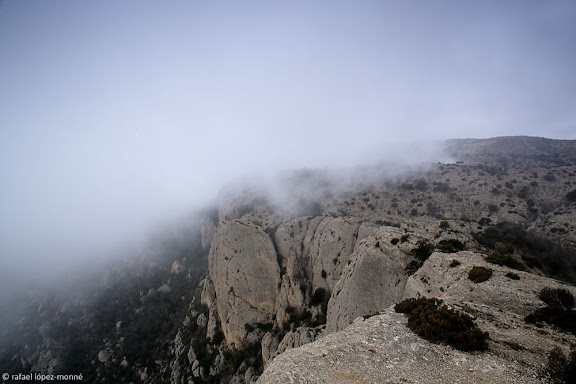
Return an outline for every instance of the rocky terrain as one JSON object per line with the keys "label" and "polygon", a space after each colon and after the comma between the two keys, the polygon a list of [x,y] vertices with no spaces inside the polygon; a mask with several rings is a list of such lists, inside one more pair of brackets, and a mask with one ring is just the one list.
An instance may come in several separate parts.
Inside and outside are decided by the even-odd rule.
{"label": "rocky terrain", "polygon": [[[576,295],[576,142],[527,137],[507,137],[481,140],[453,140],[445,143],[443,162],[407,168],[373,165],[343,171],[305,170],[286,172],[265,184],[252,182],[233,185],[223,191],[216,208],[199,213],[156,238],[143,254],[112,266],[93,286],[21,299],[16,318],[3,326],[0,367],[4,372],[82,373],[88,382],[203,383],[402,383],[487,382],[517,383],[546,382],[548,353],[556,346],[567,353],[576,336],[546,322],[528,323],[523,318],[544,306],[538,295],[545,288],[560,288]],[[406,316],[394,312],[393,305],[408,297],[438,297],[451,307],[472,316],[480,328],[490,334],[487,351],[465,352],[421,339],[406,326]],[[474,283],[467,275],[475,266],[492,270],[488,280]]]}

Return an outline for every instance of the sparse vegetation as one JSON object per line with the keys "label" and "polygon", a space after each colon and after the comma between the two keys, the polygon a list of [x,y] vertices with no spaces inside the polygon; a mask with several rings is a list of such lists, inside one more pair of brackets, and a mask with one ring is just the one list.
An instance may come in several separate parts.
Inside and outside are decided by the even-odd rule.
{"label": "sparse vegetation", "polygon": [[411,250],[410,252],[413,256],[419,260],[424,261],[432,254],[435,248],[434,244],[425,239],[422,239],[417,242],[417,247]]}
{"label": "sparse vegetation", "polygon": [[[576,252],[573,246],[565,246],[560,243],[552,241],[534,233],[525,230],[522,226],[512,223],[503,222],[496,225],[492,225],[488,227],[482,232],[474,233],[473,236],[476,241],[490,249],[497,249],[501,252],[508,247],[508,251],[512,250],[519,253],[523,261],[531,268],[539,268],[549,276],[569,282],[576,282]],[[509,264],[516,262],[508,259]],[[501,260],[496,263],[498,264],[505,261]],[[517,264],[518,269],[522,268]],[[497,259],[502,257],[498,255]]]}
{"label": "sparse vegetation", "polygon": [[489,280],[492,275],[493,271],[491,269],[479,266],[474,266],[469,272],[468,276],[469,280],[473,281],[475,283],[481,283],[486,281]]}
{"label": "sparse vegetation", "polygon": [[481,331],[475,324],[470,316],[447,307],[442,301],[436,298],[411,298],[398,303],[395,307],[395,311],[399,313],[404,313],[408,315],[408,326],[414,333],[427,340],[434,343],[441,343],[449,345],[461,351],[470,351],[485,350],[487,346],[488,333]]}
{"label": "sparse vegetation", "polygon": [[436,247],[426,239],[422,239],[417,242],[417,247],[412,249],[410,252],[416,259],[409,262],[405,269],[406,275],[411,275],[415,273],[419,269],[432,253]]}
{"label": "sparse vegetation", "polygon": [[450,268],[454,268],[460,266],[461,264],[461,262],[457,260],[452,260],[452,261],[449,266]]}
{"label": "sparse vegetation", "polygon": [[495,264],[508,267],[514,269],[523,271],[526,270],[526,266],[521,262],[517,260],[510,255],[492,254],[484,258],[486,261]]}
{"label": "sparse vegetation", "polygon": [[512,272],[509,272],[505,274],[506,277],[513,280],[520,280],[519,274],[518,276],[517,274]]}

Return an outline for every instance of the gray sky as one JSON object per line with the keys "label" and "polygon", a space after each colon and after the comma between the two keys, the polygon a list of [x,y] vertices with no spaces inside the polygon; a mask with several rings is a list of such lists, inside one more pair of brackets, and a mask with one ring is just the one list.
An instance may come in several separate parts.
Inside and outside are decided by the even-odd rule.
{"label": "gray sky", "polygon": [[523,134],[575,140],[576,134],[576,1],[493,1],[133,1],[0,0],[0,259],[0,269],[15,268],[14,257],[24,269],[81,260],[87,249],[100,253],[102,246],[132,236],[160,217],[180,212],[212,197],[223,182],[250,173],[287,168],[349,165],[371,160],[395,140],[422,140]]}

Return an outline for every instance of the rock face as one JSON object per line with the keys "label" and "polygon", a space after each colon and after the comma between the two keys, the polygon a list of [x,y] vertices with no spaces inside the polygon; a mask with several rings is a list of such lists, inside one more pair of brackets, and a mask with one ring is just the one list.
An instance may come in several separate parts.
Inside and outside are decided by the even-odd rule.
{"label": "rock face", "polygon": [[245,323],[264,323],[273,321],[276,307],[276,299],[280,285],[280,270],[277,260],[275,248],[269,236],[258,227],[233,220],[221,224],[216,231],[209,257],[209,266],[210,278],[213,283],[216,296],[216,305],[225,337],[229,344],[241,345],[246,334]]}
{"label": "rock face", "polygon": [[[486,263],[481,254],[464,251],[450,254],[433,253],[419,270],[400,285],[379,290],[378,278],[382,273],[380,265],[385,250],[374,247],[377,243],[381,248],[383,242],[375,239],[383,234],[379,231],[360,244],[336,288],[330,302],[327,330],[332,332],[310,344],[283,353],[270,362],[258,382],[264,384],[287,382],[298,383],[371,383],[375,382],[406,383],[444,383],[448,382],[471,383],[538,383],[544,380],[542,375],[548,352],[554,347],[566,349],[566,345],[576,342],[576,337],[547,326],[539,328],[525,322],[524,317],[543,305],[537,294],[545,287],[565,289],[576,295],[576,288],[560,283],[556,280],[529,273],[514,271],[521,279],[516,280],[505,277],[512,269]],[[365,321],[358,316],[349,327],[349,320],[371,308],[379,309],[379,295],[388,295],[392,302],[400,301],[402,297],[439,297],[449,306],[473,316],[479,327],[490,334],[488,351],[480,353],[464,353],[447,346],[432,344],[419,337],[406,327],[406,316],[394,313],[393,306]],[[468,279],[468,273],[475,265],[493,269],[492,277],[484,283],[474,283]],[[402,255],[398,254],[398,267],[402,265]]]}
{"label": "rock face", "polygon": [[312,284],[314,289],[323,288],[330,292],[332,291],[349,259],[355,244],[360,223],[353,218],[333,218],[325,217],[319,222],[315,233],[310,245],[309,253],[310,255],[312,271]]}
{"label": "rock face", "polygon": [[328,305],[327,326],[327,331],[332,332],[345,329],[356,317],[374,313],[399,301],[404,294],[407,277],[404,271],[409,258],[397,247],[391,245],[389,239],[397,232],[391,229],[382,229],[360,243],[352,257],[350,262],[344,270],[342,277],[338,282],[335,287]]}
{"label": "rock face", "polygon": [[[307,296],[310,277],[311,263],[309,255],[310,243],[322,218],[319,217],[315,218],[306,217],[296,219],[280,225],[275,233],[275,242],[284,273],[277,303],[277,319],[285,319],[285,309],[290,306],[298,310],[306,308],[307,304]],[[282,326],[282,321],[277,325]]]}
{"label": "rock face", "polygon": [[[321,288],[331,292],[339,279],[345,266],[351,255],[357,238],[359,223],[356,218],[308,217],[303,217],[281,224],[275,232],[275,241],[284,272],[279,296],[277,312],[277,319],[286,319],[285,311],[288,306],[298,310],[307,308],[310,303],[310,297],[317,289]],[[282,327],[282,320],[276,324]]]}
{"label": "rock face", "polygon": [[342,331],[330,334],[321,339],[302,347],[286,351],[271,362],[256,383],[262,384],[299,383],[303,384],[332,383],[478,383],[541,383],[536,376],[538,368],[515,359],[513,348],[502,348],[501,353],[483,353],[473,354],[460,352],[450,347],[430,343],[420,338],[406,327],[405,315],[394,313],[393,309],[388,309],[382,313],[365,321],[359,320]]}
{"label": "rock face", "polygon": [[210,218],[203,218],[200,229],[201,237],[201,244],[203,249],[206,250],[210,247],[214,236],[215,230],[215,226],[213,222]]}

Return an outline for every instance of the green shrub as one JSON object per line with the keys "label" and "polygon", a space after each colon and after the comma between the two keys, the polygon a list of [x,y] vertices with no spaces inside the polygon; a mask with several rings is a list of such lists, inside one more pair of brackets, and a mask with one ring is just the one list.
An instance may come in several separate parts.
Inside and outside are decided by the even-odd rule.
{"label": "green shrub", "polygon": [[450,224],[446,221],[441,221],[439,227],[442,229],[446,229],[450,228]]}
{"label": "green shrub", "polygon": [[489,280],[492,275],[493,271],[491,269],[483,267],[477,266],[475,266],[469,271],[468,278],[475,283],[480,283]]}
{"label": "green shrub", "polygon": [[450,268],[454,268],[459,266],[460,265],[462,264],[457,260],[452,260],[451,264],[449,266]]}
{"label": "green shrub", "polygon": [[397,238],[393,238],[391,241],[392,246],[393,245],[395,245],[401,240]]}
{"label": "green shrub", "polygon": [[395,305],[395,312],[409,314],[415,309],[419,307],[426,307],[431,309],[435,309],[443,303],[442,299],[432,298],[428,298],[423,297],[419,298],[411,298],[404,300],[400,302]]}
{"label": "green shrub", "polygon": [[485,256],[485,260],[493,264],[502,265],[506,266],[510,268],[523,271],[526,270],[526,266],[521,262],[517,260],[513,257],[509,255],[492,254],[486,257]]}
{"label": "green shrub", "polygon": [[543,268],[543,266],[542,264],[537,258],[529,256],[523,255],[522,254],[522,259],[526,264],[529,268]]}
{"label": "green shrub", "polygon": [[423,264],[423,261],[419,260],[411,260],[405,268],[405,272],[408,276],[412,275],[420,269]]}
{"label": "green shrub", "polygon": [[539,309],[525,317],[525,321],[529,323],[533,323],[537,324],[543,322],[552,324],[565,331],[576,334],[576,311],[572,310],[574,306],[574,298],[572,294],[566,290],[562,289],[557,289],[545,288],[540,292],[539,297],[547,306]]}
{"label": "green shrub", "polygon": [[413,256],[419,260],[424,261],[431,255],[435,248],[434,244],[430,243],[427,239],[422,239],[417,242],[417,247],[411,250],[410,252]]}
{"label": "green shrub", "polygon": [[559,347],[555,347],[549,352],[547,365],[546,367],[546,371],[551,383],[576,383],[576,348],[572,346],[570,354],[568,358]]}
{"label": "green shrub", "polygon": [[520,280],[520,279],[519,275],[516,274],[512,272],[508,272],[505,276],[510,279],[515,280]]}
{"label": "green shrub", "polygon": [[410,236],[409,234],[405,234],[401,236],[400,241],[402,243],[406,242],[409,238]]}
{"label": "green shrub", "polygon": [[423,264],[426,259],[431,255],[435,248],[434,244],[425,239],[422,239],[417,242],[417,247],[411,250],[410,252],[416,259],[409,262],[405,269],[406,275],[411,275],[415,273]]}
{"label": "green shrub", "polygon": [[455,253],[465,249],[465,244],[460,241],[461,240],[455,239],[449,239],[447,240],[445,239],[440,241],[437,245],[438,250],[439,250],[444,253]]}
{"label": "green shrub", "polygon": [[414,333],[427,340],[434,343],[441,343],[446,344],[463,351],[485,350],[487,346],[488,333],[481,331],[467,314],[461,313],[442,304],[441,300],[434,298],[423,298],[415,299],[411,298],[403,301],[395,305],[395,311],[399,313],[404,313],[408,315],[408,326]]}
{"label": "green shrub", "polygon": [[538,297],[546,304],[551,307],[560,309],[565,310],[571,310],[574,306],[574,298],[572,294],[568,291],[564,289],[554,289],[546,287],[540,293]]}

